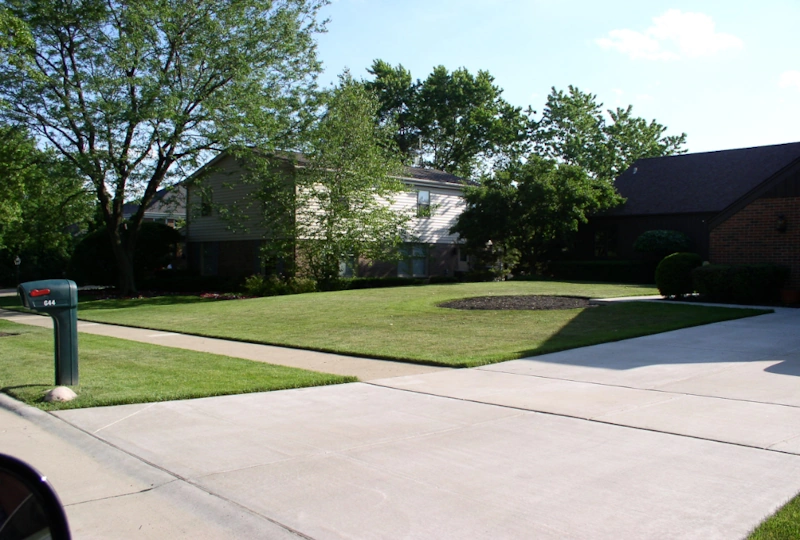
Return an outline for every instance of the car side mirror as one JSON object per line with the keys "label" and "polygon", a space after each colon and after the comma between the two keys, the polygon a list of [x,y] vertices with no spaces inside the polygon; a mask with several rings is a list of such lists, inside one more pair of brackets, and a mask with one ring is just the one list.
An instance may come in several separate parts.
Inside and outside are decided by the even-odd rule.
{"label": "car side mirror", "polygon": [[61,503],[47,479],[26,463],[8,455],[0,454],[0,540],[67,540],[71,538],[66,516]]}

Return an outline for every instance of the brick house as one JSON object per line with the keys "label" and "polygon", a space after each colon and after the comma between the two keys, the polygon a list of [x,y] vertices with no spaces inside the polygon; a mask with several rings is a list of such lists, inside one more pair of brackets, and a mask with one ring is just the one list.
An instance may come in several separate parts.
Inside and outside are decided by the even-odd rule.
{"label": "brick house", "polygon": [[[186,179],[188,205],[186,233],[189,268],[207,276],[241,277],[259,273],[282,272],[282,264],[273,268],[263,268],[260,255],[262,245],[268,241],[269,235],[258,217],[259,209],[253,203],[255,186],[242,180],[243,165],[234,157],[223,152]],[[469,182],[443,171],[407,167],[399,178],[409,189],[394,200],[394,209],[408,212],[414,216],[409,224],[411,241],[402,247],[403,258],[397,263],[364,260],[344,261],[341,269],[343,275],[382,277],[396,276],[407,277],[452,276],[469,269],[466,257],[459,247],[458,237],[448,232],[464,208],[463,189]],[[243,213],[243,221],[234,231],[217,211],[219,207],[236,208]],[[296,168],[302,168],[302,156],[297,164],[282,158],[275,158],[276,167],[292,171]]]}
{"label": "brick house", "polygon": [[615,181],[616,189],[628,200],[621,206],[591,218],[587,226],[581,228],[576,239],[575,252],[578,257],[596,259],[636,259],[642,256],[633,251],[633,243],[644,231],[656,229],[679,230],[690,238],[693,251],[712,263],[725,264],[772,263],[792,267],[791,287],[800,287],[800,142],[778,145],[678,155],[638,160]]}

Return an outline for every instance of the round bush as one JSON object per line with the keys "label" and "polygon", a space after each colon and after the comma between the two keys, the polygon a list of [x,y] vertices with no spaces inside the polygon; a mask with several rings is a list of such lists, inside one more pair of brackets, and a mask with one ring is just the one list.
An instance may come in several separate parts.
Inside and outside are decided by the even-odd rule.
{"label": "round bush", "polygon": [[634,243],[634,250],[638,252],[649,253],[664,254],[664,255],[677,252],[686,252],[690,247],[690,240],[684,233],[673,230],[649,230],[640,235]]}
{"label": "round bush", "polygon": [[680,297],[694,292],[691,274],[692,270],[702,265],[702,260],[700,256],[694,253],[682,252],[674,253],[664,258],[657,267],[655,276],[656,280],[656,284],[660,294],[666,297]]}

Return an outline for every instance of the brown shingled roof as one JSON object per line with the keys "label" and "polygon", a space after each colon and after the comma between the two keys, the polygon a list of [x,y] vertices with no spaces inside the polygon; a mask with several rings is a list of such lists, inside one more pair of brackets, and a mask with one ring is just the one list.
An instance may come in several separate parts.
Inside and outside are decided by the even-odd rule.
{"label": "brown shingled roof", "polygon": [[432,169],[428,169],[416,167],[405,167],[405,173],[404,177],[411,179],[422,180],[445,183],[463,185],[472,183],[464,179],[446,172]]}
{"label": "brown shingled roof", "polygon": [[604,215],[644,215],[713,212],[720,212],[752,190],[800,159],[800,142],[786,144],[662,157],[637,160],[632,166],[616,179],[615,185],[620,194],[628,199],[625,204],[609,211]]}

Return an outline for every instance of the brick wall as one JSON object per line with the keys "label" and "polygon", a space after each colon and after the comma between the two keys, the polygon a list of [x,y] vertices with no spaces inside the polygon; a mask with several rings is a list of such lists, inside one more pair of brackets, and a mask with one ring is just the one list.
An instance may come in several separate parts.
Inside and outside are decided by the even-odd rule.
{"label": "brick wall", "polygon": [[[786,197],[784,198],[764,198],[756,200],[713,229],[710,234],[710,262],[717,264],[746,264],[769,263],[791,267],[791,276],[789,286],[800,289],[800,197]],[[786,232],[780,232],[776,230],[779,215],[783,215],[787,223]]]}

